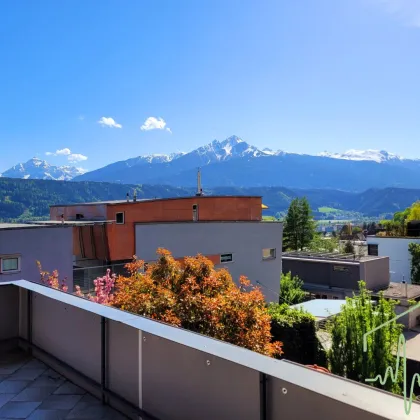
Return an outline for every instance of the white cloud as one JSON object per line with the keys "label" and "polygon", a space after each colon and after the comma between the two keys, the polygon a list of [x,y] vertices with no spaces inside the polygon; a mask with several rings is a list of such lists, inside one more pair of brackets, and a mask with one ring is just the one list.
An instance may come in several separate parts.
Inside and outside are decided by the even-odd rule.
{"label": "white cloud", "polygon": [[386,12],[394,16],[406,24],[411,26],[415,26],[420,27],[420,0],[370,0],[372,1],[382,7],[383,7]]}
{"label": "white cloud", "polygon": [[103,117],[97,122],[101,125],[105,127],[118,128],[122,128],[122,125],[117,123],[116,122],[113,118],[109,117]]}
{"label": "white cloud", "polygon": [[68,155],[68,158],[69,162],[76,162],[85,161],[89,158],[86,156],[81,154],[77,154],[71,153],[73,154]]}
{"label": "white cloud", "polygon": [[45,154],[48,156],[57,156],[62,155],[67,156],[71,154],[71,150],[68,148],[65,148],[61,149],[55,151],[57,152],[46,152]]}
{"label": "white cloud", "polygon": [[141,127],[142,132],[143,131],[148,131],[157,129],[158,130],[165,130],[171,133],[172,133],[170,128],[166,127],[166,123],[163,119],[163,118],[150,117],[145,120],[145,121]]}
{"label": "white cloud", "polygon": [[71,150],[68,148],[64,148],[59,150],[58,150],[54,153],[57,155],[64,155],[66,156],[71,154]]}

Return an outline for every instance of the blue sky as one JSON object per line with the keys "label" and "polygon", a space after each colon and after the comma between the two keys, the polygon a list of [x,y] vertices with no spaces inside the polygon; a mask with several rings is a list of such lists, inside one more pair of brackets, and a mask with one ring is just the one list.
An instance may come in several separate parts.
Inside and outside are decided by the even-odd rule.
{"label": "blue sky", "polygon": [[0,156],[0,171],[36,155],[55,164],[70,163],[89,169],[141,154],[187,151],[216,139],[221,140],[234,134],[257,146],[297,152],[315,153],[325,151],[342,152],[348,149],[383,149],[408,157],[420,157],[420,0],[414,0],[151,0],[27,1],[3,0],[0,5],[0,143],[3,147]]}

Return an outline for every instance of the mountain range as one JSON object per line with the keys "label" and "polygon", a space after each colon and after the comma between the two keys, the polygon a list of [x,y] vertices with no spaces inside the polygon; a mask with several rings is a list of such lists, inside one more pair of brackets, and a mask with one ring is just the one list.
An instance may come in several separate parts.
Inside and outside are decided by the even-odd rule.
{"label": "mountain range", "polygon": [[51,165],[45,161],[35,157],[24,163],[20,163],[5,171],[4,173],[0,174],[0,177],[28,179],[61,180],[70,180],[77,176],[84,174],[86,171],[82,169],[70,166],[57,166]]}
{"label": "mountain range", "polygon": [[55,167],[37,159],[18,165],[3,173],[3,177],[41,179],[55,179],[79,181],[111,182],[125,184],[153,184],[189,187],[195,187],[197,168],[201,168],[204,187],[211,188],[223,186],[247,188],[258,187],[281,187],[303,189],[332,189],[356,192],[361,192],[371,188],[384,188],[388,187],[411,188],[420,187],[420,159],[406,159],[382,150],[350,150],[342,154],[325,152],[314,155],[291,153],[280,150],[260,149],[249,144],[236,136],[232,136],[223,141],[214,141],[187,153],[175,153],[168,155],[144,155],[113,163],[99,169],[84,173],[80,169],[69,167]]}

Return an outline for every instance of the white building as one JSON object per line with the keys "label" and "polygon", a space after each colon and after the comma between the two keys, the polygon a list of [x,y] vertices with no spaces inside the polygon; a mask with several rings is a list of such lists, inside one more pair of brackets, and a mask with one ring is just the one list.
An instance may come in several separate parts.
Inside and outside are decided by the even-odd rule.
{"label": "white building", "polygon": [[388,256],[390,260],[390,278],[391,282],[401,283],[403,280],[411,284],[411,256],[408,249],[409,244],[413,242],[416,243],[420,243],[420,237],[415,238],[411,237],[396,237],[388,236],[384,237],[378,236],[367,236],[368,255],[384,256]]}

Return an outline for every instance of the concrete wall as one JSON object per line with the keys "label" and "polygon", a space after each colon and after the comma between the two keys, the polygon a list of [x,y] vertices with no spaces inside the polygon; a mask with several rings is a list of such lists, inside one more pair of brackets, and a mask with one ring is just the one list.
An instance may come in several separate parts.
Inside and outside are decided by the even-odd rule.
{"label": "concrete wall", "polygon": [[[283,273],[291,272],[293,276],[297,275],[307,284],[314,284],[326,287],[333,287],[345,289],[352,289],[357,286],[357,283],[360,279],[360,265],[357,263],[349,263],[325,261],[320,260],[312,261],[309,259],[303,259],[287,257],[283,257],[282,266]],[[334,271],[334,266],[344,267],[349,271]]]}
{"label": "concrete wall", "polygon": [[[358,281],[363,280],[367,283],[367,288],[373,290],[377,288],[386,288],[389,284],[389,258],[384,258],[366,261],[356,262],[321,260],[315,260],[301,258],[283,257],[282,266],[283,273],[291,273],[300,277],[308,287],[311,285],[316,285],[321,286],[320,291],[324,288],[354,290],[358,290]],[[345,268],[345,271],[341,271],[336,268]]]}
{"label": "concrete wall", "polygon": [[2,286],[0,290],[0,341],[15,338],[19,336],[19,288],[15,286],[11,285]]}
{"label": "concrete wall", "polygon": [[35,261],[40,261],[44,270],[51,272],[56,269],[59,271],[60,279],[67,277],[67,282],[69,290],[73,290],[73,251],[72,228],[66,227],[27,227],[19,229],[0,229],[0,256],[5,255],[20,255],[21,259],[21,271],[17,273],[6,273],[0,274],[0,282],[7,281],[24,279],[30,281],[39,281],[40,275]]}
{"label": "concrete wall", "polygon": [[[261,289],[269,301],[278,301],[279,287],[282,262],[281,258],[282,242],[282,223],[268,222],[191,222],[189,223],[172,223],[140,224],[136,225],[136,254],[138,258],[147,261],[156,260],[156,250],[160,247],[168,249],[176,259],[188,256],[194,256],[199,253],[212,256],[227,253],[233,253],[233,262],[215,266],[228,269],[234,279],[238,280],[241,274],[247,276],[254,284],[258,280],[266,287]],[[272,260],[262,260],[262,248],[276,248],[276,258]]]}
{"label": "concrete wall", "polygon": [[385,289],[389,286],[390,280],[390,261],[388,257],[383,257],[385,258],[371,259],[361,262],[361,280],[364,280],[367,284],[367,288],[371,290]]}
{"label": "concrete wall", "polygon": [[399,283],[404,279],[407,283],[411,283],[411,277],[410,273],[411,267],[411,256],[408,250],[408,244],[412,242],[420,243],[420,238],[383,237],[371,236],[367,236],[367,244],[378,244],[378,256],[388,256],[390,259],[390,281]]}

